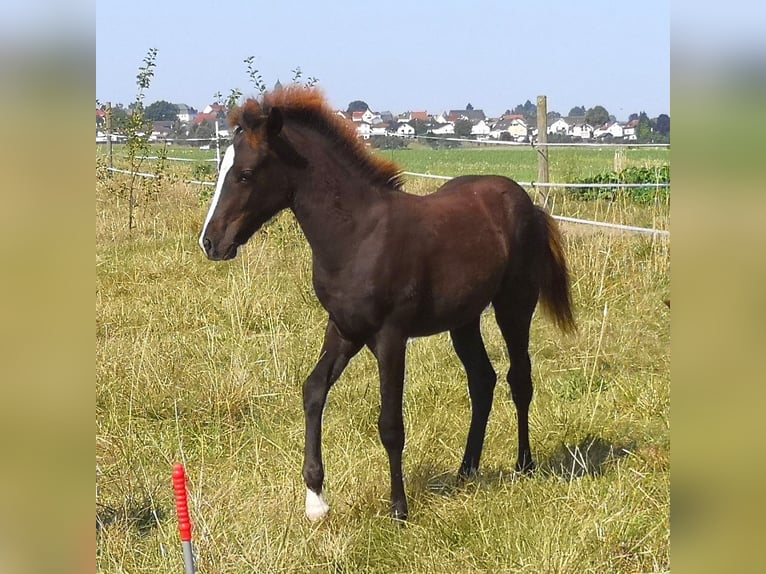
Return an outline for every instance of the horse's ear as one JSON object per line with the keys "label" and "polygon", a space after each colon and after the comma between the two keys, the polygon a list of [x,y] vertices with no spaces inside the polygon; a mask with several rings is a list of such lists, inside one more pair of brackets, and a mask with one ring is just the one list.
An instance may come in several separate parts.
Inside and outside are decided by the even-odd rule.
{"label": "horse's ear", "polygon": [[283,124],[283,116],[281,110],[277,107],[273,107],[270,111],[267,121],[266,129],[268,137],[273,137],[279,134],[282,128]]}

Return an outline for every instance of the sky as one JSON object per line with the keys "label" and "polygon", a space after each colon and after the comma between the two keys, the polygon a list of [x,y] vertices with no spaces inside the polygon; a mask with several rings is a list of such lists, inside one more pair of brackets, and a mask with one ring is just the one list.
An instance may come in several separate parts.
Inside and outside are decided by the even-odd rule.
{"label": "sky", "polygon": [[471,105],[494,117],[528,100],[535,104],[538,95],[547,95],[548,110],[566,115],[573,106],[603,106],[620,121],[644,110],[651,118],[670,111],[670,0],[615,1],[611,0],[549,0],[545,3],[504,0],[389,0],[378,3],[344,0],[300,2],[230,0],[226,2],[134,0],[127,2],[96,0],[96,99],[129,105],[137,96],[136,74],[150,48],[158,48],[155,75],[144,98],[145,105],[157,100],[183,103],[200,110],[213,101],[215,92],[226,94],[236,87],[249,97],[257,94],[243,61],[250,56],[269,89],[277,82],[290,83],[295,68],[300,66],[304,79],[316,76],[331,106],[345,110],[352,100],[363,100],[375,111],[425,111],[434,114]]}

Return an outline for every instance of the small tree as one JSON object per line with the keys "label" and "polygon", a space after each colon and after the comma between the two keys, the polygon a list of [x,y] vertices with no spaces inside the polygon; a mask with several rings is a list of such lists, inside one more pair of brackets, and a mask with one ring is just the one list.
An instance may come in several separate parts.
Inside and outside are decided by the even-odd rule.
{"label": "small tree", "polygon": [[639,142],[646,143],[651,142],[652,138],[652,129],[651,122],[647,114],[643,111],[639,114],[638,121],[638,126],[636,132],[637,138]]}
{"label": "small tree", "polygon": [[369,107],[367,103],[363,101],[359,100],[355,100],[350,102],[347,109],[347,113],[350,114],[356,112],[363,112],[369,109]]}
{"label": "small tree", "polygon": [[[126,152],[130,172],[130,181],[127,189],[128,209],[128,228],[132,230],[135,226],[135,210],[138,204],[138,192],[137,183],[138,173],[145,157],[149,154],[149,147],[148,140],[150,132],[150,123],[146,117],[143,103],[145,92],[149,87],[154,74],[158,49],[151,48],[143,60],[144,65],[140,67],[136,77],[138,89],[135,102],[131,105],[132,111],[125,127],[125,133],[127,137]],[[145,197],[147,198],[157,194],[164,169],[164,159],[166,155],[166,151],[164,147],[159,153],[159,160],[155,165],[154,177],[145,183]]]}
{"label": "small tree", "polygon": [[573,117],[578,117],[585,116],[586,112],[586,110],[584,106],[576,106],[572,108],[571,108],[569,112],[568,116]]}
{"label": "small tree", "polygon": [[455,122],[454,129],[455,135],[459,137],[470,137],[473,125],[469,120],[463,119],[459,119]]}
{"label": "small tree", "polygon": [[655,130],[664,136],[669,136],[670,130],[670,117],[666,114],[660,114],[657,118],[655,122]]}
{"label": "small tree", "polygon": [[144,114],[146,119],[152,121],[171,121],[176,120],[179,112],[178,106],[177,105],[164,100],[156,101],[146,107]]}
{"label": "small tree", "polygon": [[591,125],[595,127],[600,126],[608,122],[609,118],[609,112],[602,106],[598,105],[589,109],[585,114],[585,121]]}

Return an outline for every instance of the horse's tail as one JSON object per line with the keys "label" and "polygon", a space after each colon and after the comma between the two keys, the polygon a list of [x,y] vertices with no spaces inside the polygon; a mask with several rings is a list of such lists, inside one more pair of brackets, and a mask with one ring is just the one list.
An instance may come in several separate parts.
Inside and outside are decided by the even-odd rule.
{"label": "horse's tail", "polygon": [[568,268],[563,247],[562,237],[556,222],[543,208],[535,205],[535,213],[542,240],[542,256],[537,258],[539,263],[540,301],[543,310],[564,333],[574,333],[577,329],[573,314]]}

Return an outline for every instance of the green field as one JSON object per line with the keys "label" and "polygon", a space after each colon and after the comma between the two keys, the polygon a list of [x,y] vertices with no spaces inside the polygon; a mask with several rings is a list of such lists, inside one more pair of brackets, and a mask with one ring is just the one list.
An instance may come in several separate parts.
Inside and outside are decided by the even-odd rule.
{"label": "green field", "polygon": [[[505,383],[498,383],[479,478],[460,487],[455,479],[471,415],[464,374],[446,334],[417,340],[409,346],[405,406],[407,437],[404,466],[411,521],[402,529],[388,519],[388,462],[377,435],[378,395],[377,368],[368,351],[358,354],[331,393],[324,421],[324,449],[331,516],[315,526],[303,517],[301,384],[316,361],[326,318],[311,289],[311,254],[291,214],[285,212],[260,231],[234,261],[216,264],[206,261],[195,241],[206,211],[199,186],[181,183],[191,167],[177,164],[151,196],[139,195],[135,229],[128,230],[123,177],[96,175],[96,361],[97,571],[175,573],[183,570],[170,482],[173,461],[186,463],[199,572],[451,572],[660,572],[669,570],[670,396],[670,311],[662,302],[670,293],[670,245],[668,239],[600,232],[578,226],[564,226],[579,334],[566,338],[541,316],[534,320],[530,348],[536,392],[531,411],[532,447],[540,468],[532,477],[515,477],[516,439],[515,411]],[[535,161],[529,150],[431,150],[425,148],[394,152],[394,159],[407,170],[453,175],[464,173],[504,173],[520,180],[535,178]],[[549,195],[548,206],[556,213],[668,228],[668,203],[640,207],[624,200],[580,202],[558,192]],[[611,169],[613,152],[557,151],[551,157],[551,178]],[[488,352],[502,380],[509,361],[490,310],[482,321]],[[667,162],[667,151],[627,151],[630,162]],[[409,191],[428,194],[439,183],[415,178],[406,181]],[[211,151],[182,150],[198,158],[210,157]]]}
{"label": "green field", "polygon": [[[412,143],[409,150],[375,151],[400,165],[404,171],[451,176],[481,173],[489,173],[505,175],[519,181],[537,181],[537,152],[529,147],[503,147],[487,145],[457,149],[444,149],[436,150],[419,143]],[[605,146],[601,148],[551,148],[549,152],[549,169],[551,182],[569,182],[576,178],[614,170],[616,147]],[[670,163],[670,151],[666,148],[637,148],[623,147],[624,158],[622,166],[655,166]],[[201,150],[196,147],[178,146],[167,146],[167,156],[201,160],[215,158],[215,150]],[[124,156],[123,146],[115,145],[114,154],[117,159],[116,164],[120,163],[119,158]],[[106,150],[105,146],[99,146],[96,152],[103,157]],[[189,164],[181,164],[188,172]],[[160,148],[156,144],[153,148],[155,152]]]}

